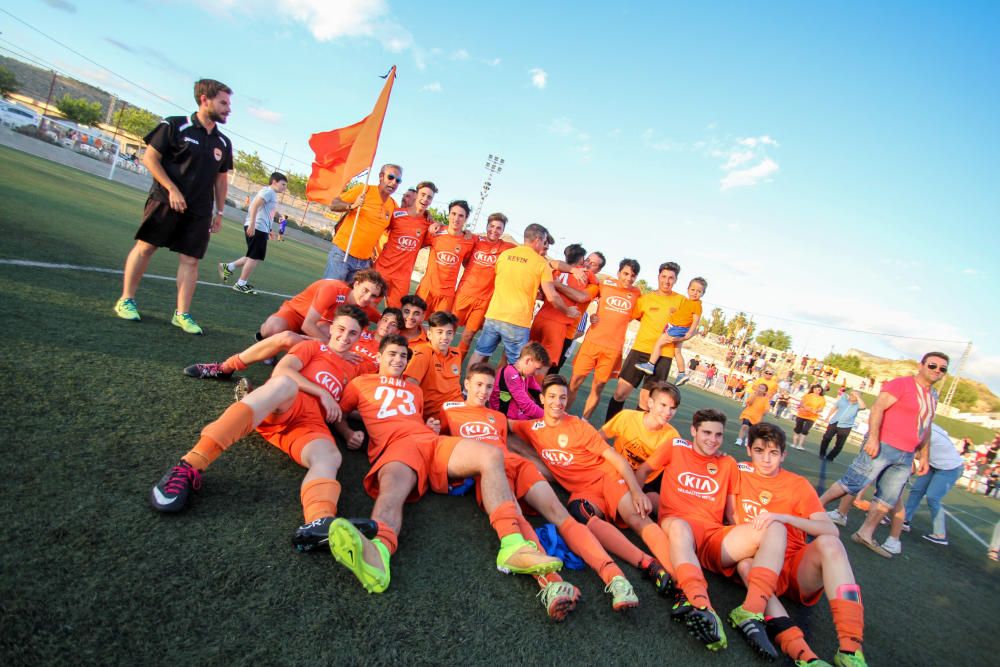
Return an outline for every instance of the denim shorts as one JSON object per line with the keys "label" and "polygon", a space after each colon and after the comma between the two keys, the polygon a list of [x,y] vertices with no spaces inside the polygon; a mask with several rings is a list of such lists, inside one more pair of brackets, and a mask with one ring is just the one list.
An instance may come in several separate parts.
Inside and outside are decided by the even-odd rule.
{"label": "denim shorts", "polygon": [[875,500],[890,508],[896,504],[911,474],[914,452],[905,452],[883,442],[880,446],[878,455],[873,459],[863,450],[857,455],[844,475],[840,480],[840,484],[852,495],[856,495],[873,482],[876,482]]}
{"label": "denim shorts", "polygon": [[347,256],[347,262],[344,262],[345,252],[334,244],[328,254],[328,259],[323,278],[340,280],[351,285],[353,281],[354,274],[360,270],[366,269],[371,267],[371,259],[360,259],[353,256]]}
{"label": "denim shorts", "polygon": [[516,362],[524,345],[529,341],[529,327],[523,327],[492,319],[486,319],[482,330],[476,343],[475,352],[487,357],[491,356],[502,340],[508,364]]}

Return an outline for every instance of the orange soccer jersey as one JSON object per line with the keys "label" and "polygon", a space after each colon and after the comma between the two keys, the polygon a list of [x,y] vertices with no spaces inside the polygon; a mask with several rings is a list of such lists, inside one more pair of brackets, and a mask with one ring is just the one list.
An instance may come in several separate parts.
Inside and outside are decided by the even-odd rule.
{"label": "orange soccer jersey", "polygon": [[[766,477],[756,472],[752,464],[742,462],[738,464],[740,480],[734,519],[737,524],[752,522],[763,509],[773,513],[787,514],[807,519],[825,509],[811,483],[804,477],[781,468],[775,477]],[[805,546],[805,533],[800,529],[786,524],[787,532],[787,544],[786,553],[792,553]]]}
{"label": "orange soccer jersey", "polygon": [[429,240],[430,251],[426,272],[416,292],[428,301],[428,296],[439,297],[454,297],[460,269],[475,244],[475,239],[466,237],[464,233],[456,236],[446,232],[433,237]]}
{"label": "orange soccer jersey", "polygon": [[[297,326],[293,325],[295,329],[299,328],[307,316],[310,308],[315,309],[320,315],[320,321],[332,322],[335,316],[335,312],[338,307],[347,303],[347,299],[352,290],[351,286],[342,281],[331,279],[320,279],[292,298],[283,303],[278,313],[287,312],[297,321]],[[381,316],[377,310],[369,306],[364,309],[369,318],[373,321],[377,321]]]}
{"label": "orange soccer jersey", "polygon": [[803,396],[800,400],[800,405],[796,416],[803,419],[816,421],[826,404],[825,396],[810,393]]}
{"label": "orange soccer jersey", "polygon": [[[669,424],[660,430],[652,431],[645,427],[643,420],[646,413],[638,410],[622,410],[601,428],[604,435],[613,439],[613,446],[617,452],[623,455],[631,466],[635,470],[663,445],[680,439],[679,433]],[[654,473],[646,480],[639,480],[645,482],[655,479],[658,473]]]}
{"label": "orange soccer jersey", "polygon": [[409,292],[411,278],[418,253],[427,243],[427,232],[431,222],[424,216],[412,216],[405,210],[398,210],[393,214],[388,230],[388,239],[382,250],[374,267],[386,281],[389,288],[386,297],[387,304],[393,307],[399,307],[399,299]]}
{"label": "orange soccer jersey", "polygon": [[[570,325],[574,330],[579,319],[568,316],[559,310],[546,299],[543,305],[536,314],[529,333],[529,339],[541,343],[546,350],[552,363],[556,363],[560,356]],[[560,282],[576,289],[583,290],[588,287],[588,280],[578,280],[572,273],[553,272],[554,282]],[[585,311],[590,301],[581,303],[573,301],[563,296],[564,300],[571,305],[576,305],[581,312]]]}
{"label": "orange soccer jersey", "polygon": [[414,380],[420,385],[424,395],[424,418],[438,418],[443,402],[461,400],[461,355],[457,349],[451,348],[443,355],[432,349],[428,343],[414,346],[411,345],[412,355],[405,372],[405,376]]}
{"label": "orange soccer jersey", "polygon": [[378,351],[380,340],[376,338],[375,333],[370,331],[363,331],[353,349],[353,351],[364,358],[357,366],[357,374],[359,375],[378,372]]}
{"label": "orange soccer jersey", "polygon": [[485,237],[481,236],[476,239],[470,252],[465,259],[465,271],[458,286],[457,295],[465,299],[484,300],[488,301],[491,297],[494,290],[496,261],[500,254],[506,250],[516,246],[511,243],[500,239],[496,241],[490,241]]}
{"label": "orange soccer jersey", "polygon": [[599,289],[597,314],[598,322],[590,327],[584,340],[601,347],[620,351],[624,343],[628,326],[633,318],[633,310],[641,294],[640,290],[634,287],[626,288],[621,287],[617,280],[605,280],[600,283]]}
{"label": "orange soccer jersey", "polygon": [[756,424],[760,422],[769,409],[769,399],[767,395],[760,395],[754,394],[749,398],[745,407],[740,416],[741,420],[746,419],[752,424]]}
{"label": "orange soccer jersey", "polygon": [[659,514],[660,520],[666,517],[677,517],[707,525],[723,525],[728,496],[737,494],[739,489],[739,475],[736,461],[728,455],[704,456],[695,451],[692,444],[683,440],[676,440],[660,447],[647,461],[653,471],[663,470]]}

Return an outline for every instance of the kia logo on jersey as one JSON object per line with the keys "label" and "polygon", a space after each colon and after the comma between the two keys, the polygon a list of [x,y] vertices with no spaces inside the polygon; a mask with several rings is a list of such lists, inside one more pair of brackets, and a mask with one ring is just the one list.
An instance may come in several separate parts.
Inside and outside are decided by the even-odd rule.
{"label": "kia logo on jersey", "polygon": [[750,522],[754,518],[758,516],[760,509],[760,505],[755,501],[748,499],[742,499],[741,503],[743,512],[746,516],[746,522]]}
{"label": "kia logo on jersey", "polygon": [[495,427],[485,422],[477,422],[464,423],[459,430],[460,437],[475,439],[479,439],[498,438],[499,434]]}
{"label": "kia logo on jersey", "polygon": [[497,255],[492,253],[488,253],[483,251],[476,251],[473,256],[474,260],[475,261],[481,264],[488,265],[495,265],[497,259]]}
{"label": "kia logo on jersey", "polygon": [[572,463],[574,456],[570,453],[559,450],[546,449],[541,452],[542,458],[554,465],[561,466],[568,466]]}
{"label": "kia logo on jersey", "polygon": [[457,254],[452,252],[438,252],[436,255],[436,261],[440,264],[448,266],[453,266],[459,263],[459,258]]}
{"label": "kia logo on jersey", "polygon": [[343,386],[340,380],[330,372],[326,371],[319,371],[315,377],[315,382],[326,389],[334,398],[339,400],[342,392]]}
{"label": "kia logo on jersey", "polygon": [[605,303],[610,309],[622,312],[630,312],[632,308],[631,301],[621,296],[610,296],[606,298]]}
{"label": "kia logo on jersey", "polygon": [[719,485],[717,481],[709,477],[688,472],[685,472],[678,475],[678,481],[681,486],[701,495],[715,495],[719,490]]}
{"label": "kia logo on jersey", "polygon": [[400,251],[411,252],[418,249],[419,242],[416,238],[408,236],[402,236],[396,239],[396,246]]}

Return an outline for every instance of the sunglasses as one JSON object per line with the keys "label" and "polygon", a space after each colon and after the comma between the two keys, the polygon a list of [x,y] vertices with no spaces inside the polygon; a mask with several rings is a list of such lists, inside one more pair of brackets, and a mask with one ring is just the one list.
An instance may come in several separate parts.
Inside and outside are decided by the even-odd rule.
{"label": "sunglasses", "polygon": [[391,182],[395,181],[401,185],[402,181],[401,176],[397,176],[393,174],[389,173],[390,174],[385,174],[387,180]]}
{"label": "sunglasses", "polygon": [[926,367],[931,370],[939,370],[943,373],[948,373],[948,365],[940,365],[933,363],[926,363]]}

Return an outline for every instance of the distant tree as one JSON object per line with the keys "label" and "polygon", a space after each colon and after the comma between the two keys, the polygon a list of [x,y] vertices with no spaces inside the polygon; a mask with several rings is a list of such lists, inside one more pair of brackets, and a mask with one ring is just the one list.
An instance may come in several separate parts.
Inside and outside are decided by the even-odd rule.
{"label": "distant tree", "polygon": [[137,107],[127,106],[113,113],[113,119],[112,124],[126,132],[139,137],[144,137],[156,127],[160,121],[160,117],[146,110]]}
{"label": "distant tree", "polygon": [[288,192],[295,197],[304,198],[308,181],[308,177],[303,175],[289,172],[287,175],[288,177]]}
{"label": "distant tree", "polygon": [[823,360],[824,364],[829,365],[845,372],[865,377],[872,375],[872,373],[863,363],[859,356],[853,355],[844,355],[833,353],[826,356]]}
{"label": "distant tree", "polygon": [[782,351],[790,350],[792,344],[792,340],[790,335],[782,330],[768,329],[764,329],[756,338],[756,342],[763,345]]}
{"label": "distant tree", "polygon": [[707,324],[707,328],[709,333],[721,336],[725,335],[727,332],[727,323],[726,318],[722,309],[717,307],[712,310]]}
{"label": "distant tree", "polygon": [[654,290],[648,283],[645,279],[639,279],[635,284],[642,294],[646,294]]}
{"label": "distant tree", "polygon": [[0,66],[0,95],[6,97],[18,90],[20,85],[14,73],[4,67]]}
{"label": "distant tree", "polygon": [[428,213],[434,221],[444,225],[448,225],[448,219],[447,214],[443,213],[437,209],[433,208],[429,208]]}
{"label": "distant tree", "polygon": [[734,317],[727,322],[725,326],[726,330],[726,335],[729,337],[740,337],[742,333],[747,327],[749,323],[746,313],[740,311]]}
{"label": "distant tree", "polygon": [[59,111],[68,119],[78,124],[83,125],[93,126],[100,122],[103,116],[102,107],[99,102],[90,102],[83,98],[75,98],[65,93],[61,100],[58,101],[56,105]]}
{"label": "distant tree", "polygon": [[271,173],[256,152],[250,153],[238,150],[234,162],[234,169],[252,182],[259,184],[266,184]]}

